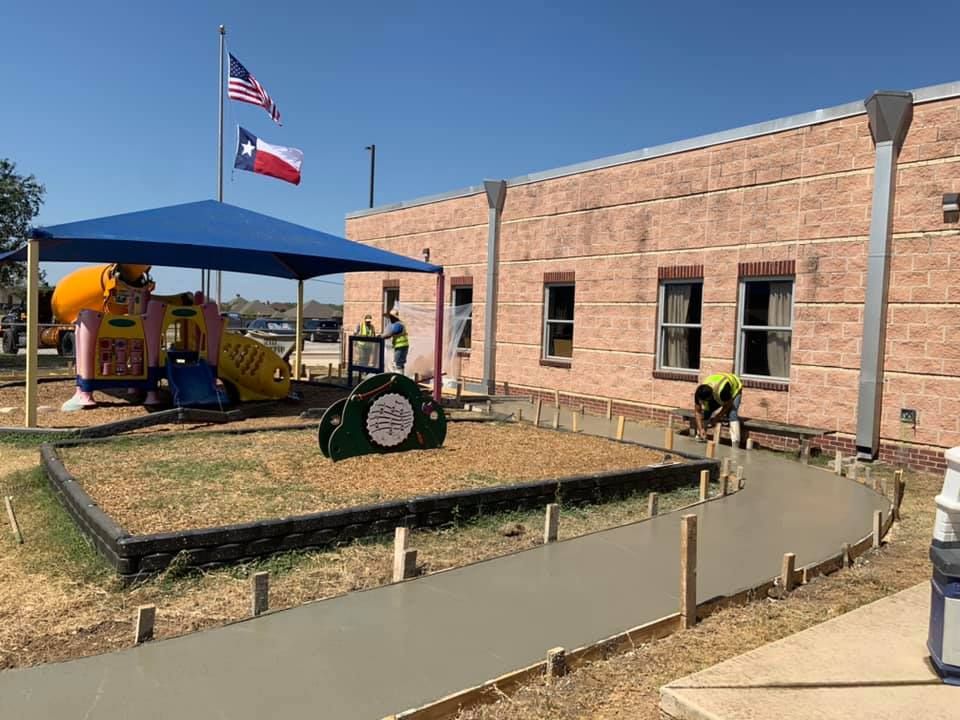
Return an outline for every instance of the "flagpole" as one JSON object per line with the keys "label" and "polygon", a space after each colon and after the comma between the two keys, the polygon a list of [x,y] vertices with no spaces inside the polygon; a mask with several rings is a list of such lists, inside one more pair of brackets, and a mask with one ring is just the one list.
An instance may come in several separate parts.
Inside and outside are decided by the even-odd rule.
{"label": "flagpole", "polygon": [[[219,117],[218,140],[218,201],[223,203],[223,138],[224,116],[224,60],[225,26],[220,24],[219,29],[219,73],[218,77],[219,89]],[[221,302],[222,282],[222,272],[217,269],[216,288],[216,298],[218,306]]]}

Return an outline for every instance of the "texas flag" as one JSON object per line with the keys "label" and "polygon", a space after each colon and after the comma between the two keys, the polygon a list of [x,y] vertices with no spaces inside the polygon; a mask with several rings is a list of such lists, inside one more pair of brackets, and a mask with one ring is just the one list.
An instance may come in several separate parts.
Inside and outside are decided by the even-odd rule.
{"label": "texas flag", "polygon": [[257,137],[238,125],[238,144],[234,168],[271,176],[299,185],[301,177],[301,167],[304,153],[299,149],[270,144]]}

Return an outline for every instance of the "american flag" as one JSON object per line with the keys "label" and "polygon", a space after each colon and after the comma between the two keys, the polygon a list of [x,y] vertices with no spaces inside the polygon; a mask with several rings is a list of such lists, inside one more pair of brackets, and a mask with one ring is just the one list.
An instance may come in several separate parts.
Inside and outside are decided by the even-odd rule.
{"label": "american flag", "polygon": [[230,61],[228,91],[228,95],[230,99],[257,105],[263,107],[278,125],[282,125],[278,108],[264,88],[232,54],[229,54]]}

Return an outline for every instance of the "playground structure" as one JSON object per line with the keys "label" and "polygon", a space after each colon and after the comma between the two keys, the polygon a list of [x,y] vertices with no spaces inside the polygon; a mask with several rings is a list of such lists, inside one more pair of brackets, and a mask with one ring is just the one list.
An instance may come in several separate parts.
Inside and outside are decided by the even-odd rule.
{"label": "playground structure", "polygon": [[[56,289],[50,304],[58,321],[76,324],[77,392],[63,407],[63,411],[95,407],[94,390],[126,388],[134,399],[145,393],[144,404],[159,405],[159,382],[166,378],[174,405],[182,407],[222,406],[241,401],[279,399],[289,394],[290,370],[286,363],[271,350],[256,341],[225,331],[225,322],[216,303],[206,301],[201,292],[166,296],[153,295],[154,284],[147,265],[115,264],[81,268],[63,279]],[[218,388],[218,377],[224,388]]]}

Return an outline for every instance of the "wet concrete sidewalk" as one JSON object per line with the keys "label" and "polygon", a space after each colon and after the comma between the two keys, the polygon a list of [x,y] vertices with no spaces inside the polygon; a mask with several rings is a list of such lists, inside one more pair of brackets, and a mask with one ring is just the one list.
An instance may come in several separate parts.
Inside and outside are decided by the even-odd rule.
{"label": "wet concrete sidewalk", "polygon": [[924,583],[676,681],[661,689],[661,710],[676,720],[726,720],[773,717],[783,720],[847,720],[854,717],[875,720],[901,720],[905,718],[944,720],[960,718],[960,689],[943,684],[926,660],[929,654],[925,646],[929,615],[930,583]]}
{"label": "wet concrete sidewalk", "polygon": [[[672,514],[402,583],[307,605],[221,628],[76,661],[0,673],[0,718],[77,718],[111,720],[126,718],[299,718],[376,719],[420,705],[542,659],[548,647],[576,648],[678,611],[680,514]],[[889,502],[868,488],[766,452],[723,449],[718,457],[733,454],[745,468],[746,488],[743,492],[696,507],[699,526],[698,602],[752,587],[779,574],[783,552],[795,552],[798,567],[837,554],[841,545],[870,534],[874,510],[888,510]],[[627,425],[626,439],[661,446],[663,430]],[[588,416],[584,431],[609,436],[616,423]],[[701,455],[705,446],[678,436],[675,449]],[[497,403],[506,412],[530,404]]]}

